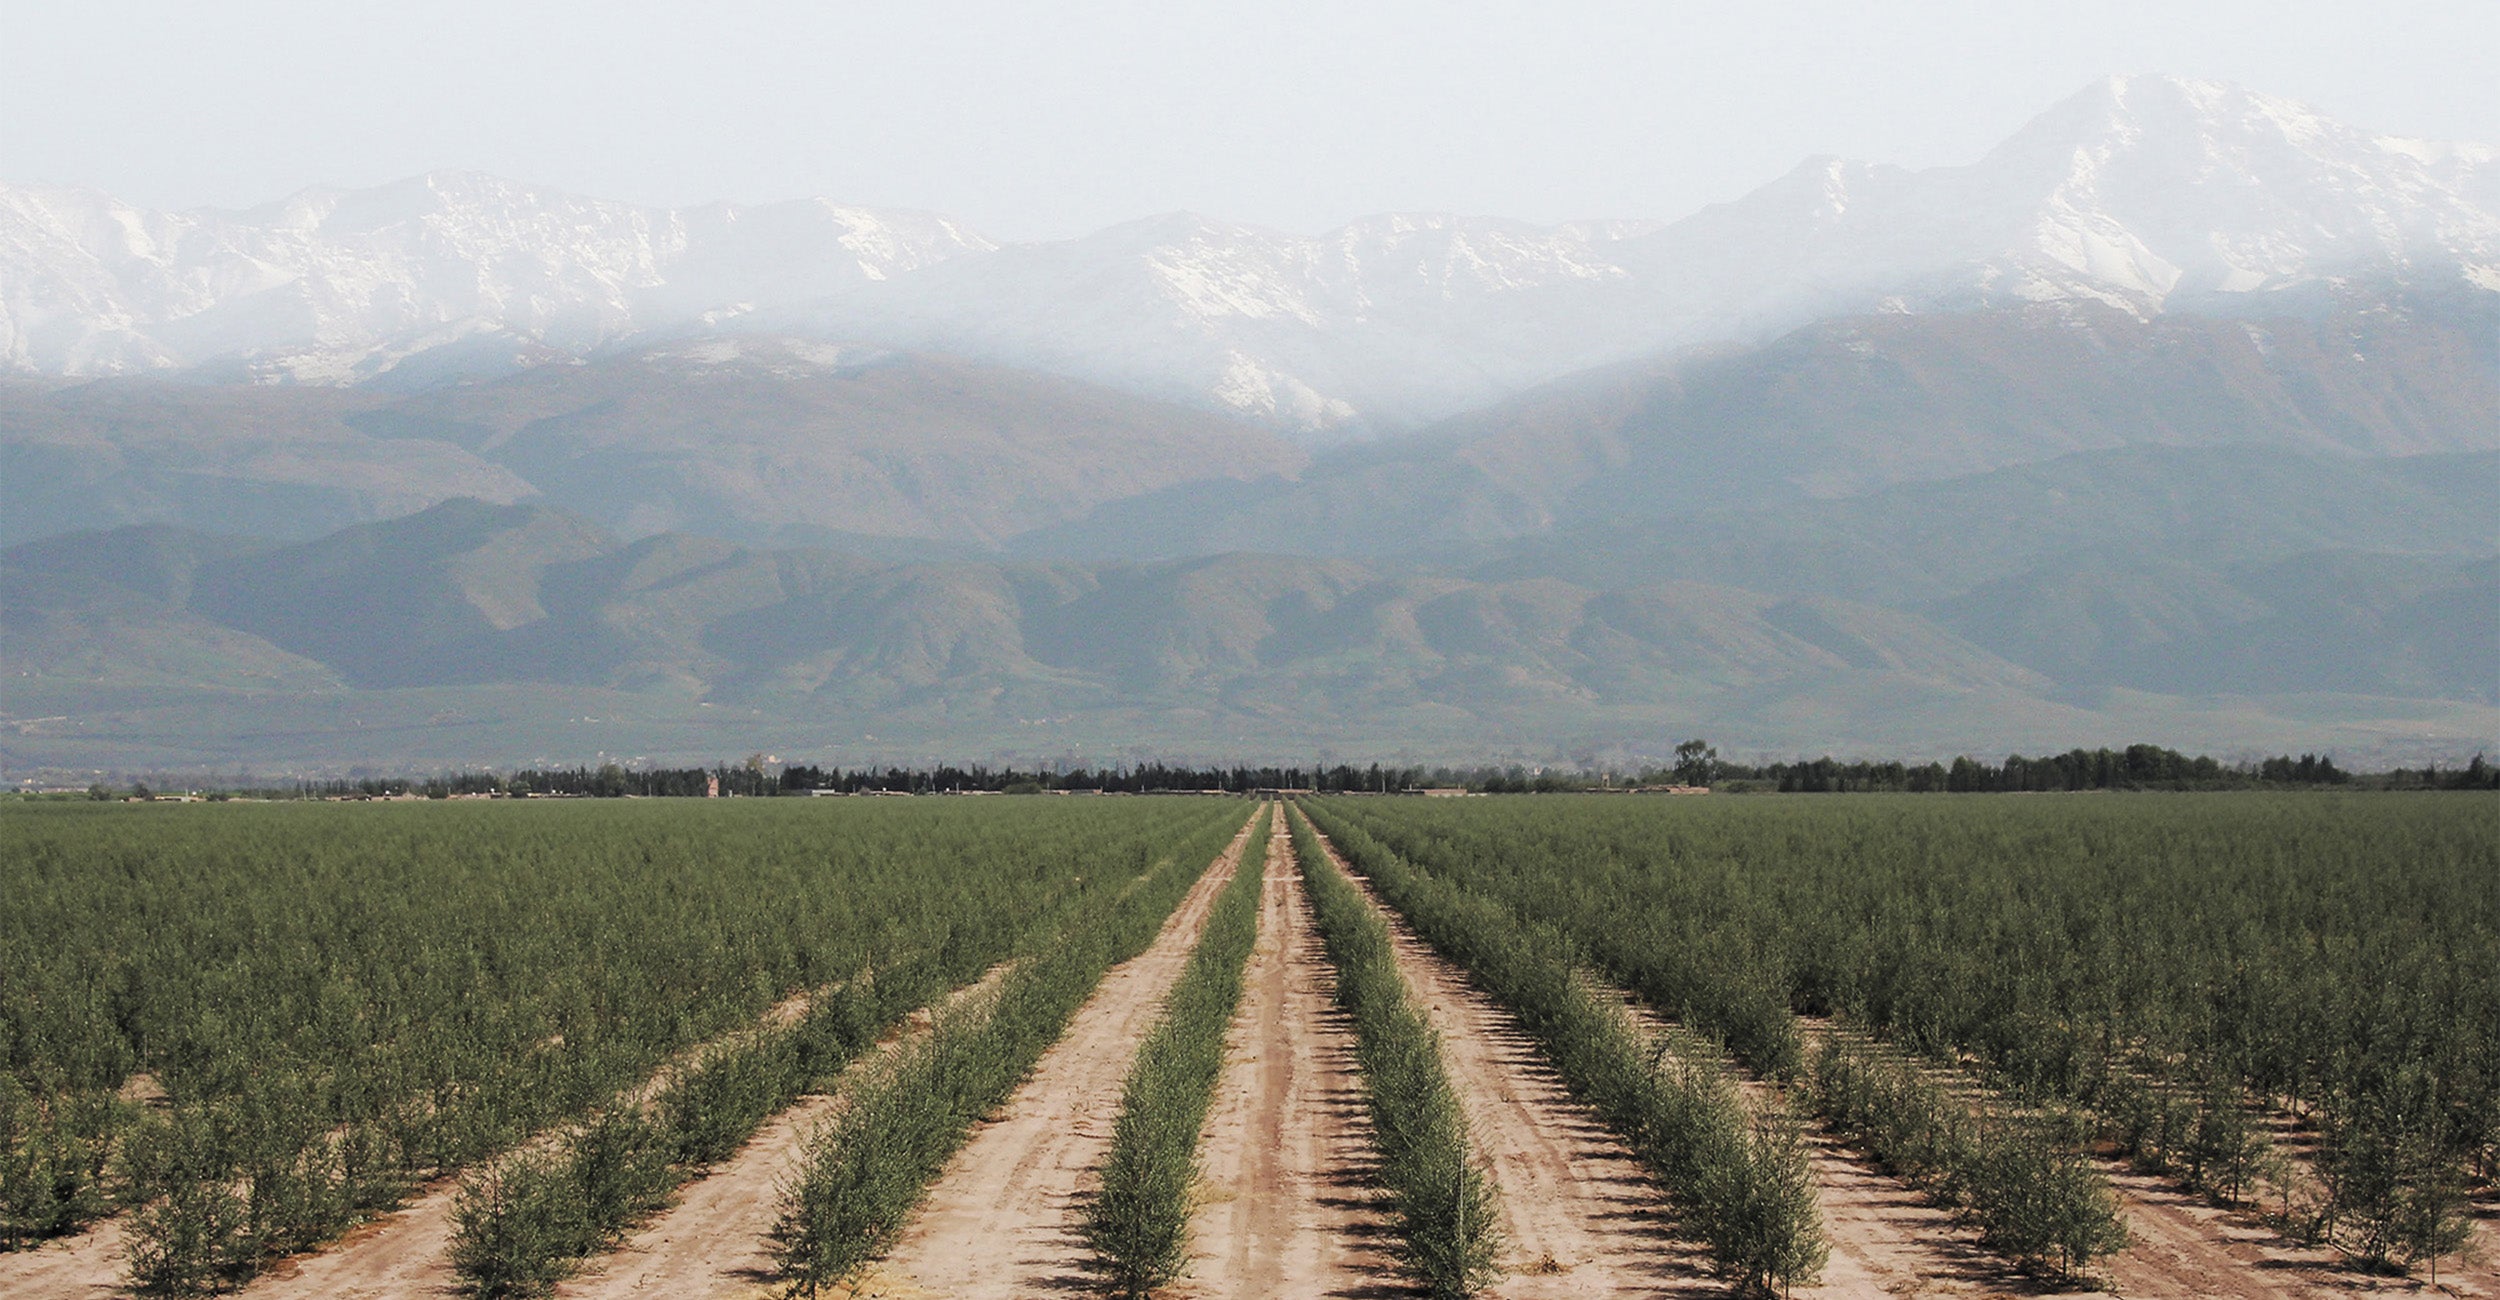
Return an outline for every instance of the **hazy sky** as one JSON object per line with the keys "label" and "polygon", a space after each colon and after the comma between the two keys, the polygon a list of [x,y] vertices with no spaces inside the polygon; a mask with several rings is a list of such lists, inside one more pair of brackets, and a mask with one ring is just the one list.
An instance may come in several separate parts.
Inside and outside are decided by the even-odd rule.
{"label": "hazy sky", "polygon": [[2162,71],[2237,81],[2388,133],[2500,141],[2500,5],[2491,0],[2258,0],[1657,3],[1249,0],[1181,2],[639,3],[634,0],[0,1],[0,180],[91,185],[150,206],[251,205],[311,184],[367,185],[436,168],[475,168],[591,194],[662,204],[810,196],[948,212],[1002,238],[1056,237],[1179,207],[1301,231],[1384,210],[1450,210],[1552,220],[1591,216],[1673,217],[1738,194],[1818,152],[1921,166],[1970,160],[2044,107],[2109,71]]}

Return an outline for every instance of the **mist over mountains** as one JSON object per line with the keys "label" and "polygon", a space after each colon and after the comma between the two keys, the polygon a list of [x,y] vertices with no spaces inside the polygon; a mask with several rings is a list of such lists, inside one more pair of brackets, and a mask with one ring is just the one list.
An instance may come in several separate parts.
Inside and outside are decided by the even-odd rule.
{"label": "mist over mountains", "polygon": [[1295,236],[1187,213],[1151,218],[1069,241],[1001,246],[944,218],[818,202],[657,210],[549,192],[475,173],[440,173],[366,191],[312,191],[251,211],[147,212],[90,192],[0,188],[0,363],[26,374],[81,376],[172,370],[262,381],[417,384],[526,366],[691,332],[760,330],[963,354],[1210,406],[1314,436],[1413,427],[1562,375],[1687,344],[1758,340],[1828,314],[2091,301],[2136,314],[2280,315],[2358,278],[2430,292],[2500,289],[2500,178],[2490,147],[2370,137],[2287,102],[2233,87],[2162,77],[2112,77],[2063,100],[1974,164],[1921,171],[1819,158],[1741,198],[1672,223],[1589,222],[1550,228],[1452,215],[1380,215],[1320,236]]}
{"label": "mist over mountains", "polygon": [[0,761],[18,769],[154,763],[470,762],[783,749],[835,760],[987,752],[1238,756],[1653,753],[1700,729],[1740,748],[1935,753],[2144,740],[2213,752],[2329,748],[2360,759],[2468,755],[2500,730],[2500,175],[2491,148],[2379,138],[2231,86],[2137,76],[2087,86],[1971,165],[1917,171],[1817,158],[1739,200],[1666,224],[1385,216],[1307,237],[1173,214],[1058,243],[999,245],[946,219],[809,202],[652,211],[458,173],[231,212],[149,213],[85,192],[0,189],[0,606]]}

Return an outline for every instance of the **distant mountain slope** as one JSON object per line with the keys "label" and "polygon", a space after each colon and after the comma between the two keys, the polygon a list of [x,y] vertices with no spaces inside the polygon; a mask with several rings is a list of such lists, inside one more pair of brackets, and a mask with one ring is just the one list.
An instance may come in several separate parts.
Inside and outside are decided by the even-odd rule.
{"label": "distant mountain slope", "polygon": [[1227,481],[1294,472],[1307,458],[1300,450],[1253,426],[1054,377],[947,359],[765,337],[684,342],[402,396],[369,389],[213,387],[127,379],[66,387],[0,386],[0,474],[7,486],[0,541],[138,521],[306,537],[466,495],[503,503],[541,498],[633,536],[678,528],[752,540],[940,543],[966,549],[1078,516],[1107,501],[1200,479]]}
{"label": "distant mountain slope", "polygon": [[2091,451],[2147,446],[2224,447],[2352,458],[2500,449],[2500,298],[2488,309],[2471,302],[2370,304],[2311,318],[2239,322],[2192,316],[2143,321],[2094,305],[1847,318],[1810,325],[1761,347],[1678,355],[1561,380],[1414,435],[1328,453],[1296,482],[1211,499],[1186,486],[1103,506],[1090,517],[1036,535],[1026,544],[1063,555],[1172,554],[1248,549],[1356,554],[1412,553],[1615,522],[1655,521],[1703,510],[1856,496],[1897,484],[1954,478]]}
{"label": "distant mountain slope", "polygon": [[355,522],[395,517],[456,496],[510,503],[536,495],[533,487],[510,471],[447,442],[379,439],[355,427],[351,417],[386,405],[386,396],[367,390],[209,386],[133,380],[65,386],[0,382],[0,542],[128,523],[153,523],[282,537],[317,535]]}
{"label": "distant mountain slope", "polygon": [[1594,222],[1553,227],[1428,213],[1373,216],[1321,235],[1287,234],[1185,213],[1151,218],[1071,240],[998,247],[944,219],[809,202],[664,211],[562,195],[475,174],[441,173],[367,191],[313,191],[249,212],[149,213],[89,192],[0,188],[0,367],[50,376],[204,367],[222,376],[320,383],[417,383],[512,371],[659,334],[754,329],[962,353],[1248,416],[1322,441],[1417,427],[1566,374],[1692,344],[1754,341],[1830,315],[2053,303],[2101,305],[2140,319],[2179,312],[2264,319],[2317,311],[2357,284],[2379,292],[2500,298],[2500,225],[2490,147],[2373,137],[2291,102],[2216,83],[2140,75],[2101,80],[2049,109],[1973,164],[1916,171],[1818,157],[1747,195],[1672,223]]}
{"label": "distant mountain slope", "polygon": [[[1751,745],[1975,749],[2135,738],[2280,747],[2319,740],[2445,753],[2500,721],[2500,582],[2490,560],[2321,551],[2259,563],[2197,553],[2162,561],[2091,551],[1996,564],[2014,571],[1927,603],[1896,605],[1642,573],[1601,585],[1530,573],[1458,575],[1404,563],[1236,554],[1149,563],[895,562],[815,549],[759,549],[671,533],[622,545],[587,520],[542,506],[451,501],[409,517],[279,546],[156,528],[69,535],[0,551],[0,656],[14,671],[0,730],[0,760],[19,764],[107,747],[233,753],[285,717],[361,754],[439,752],[480,717],[507,717],[492,753],[537,752],[594,723],[603,749],[648,754],[670,727],[741,723],[731,733],[914,735],[933,752],[1025,751],[1054,737],[1291,751],[1306,745],[1469,749],[1609,736],[1605,744],[1669,744],[1700,729]],[[397,714],[392,733],[337,733]]]}
{"label": "distant mountain slope", "polygon": [[2181,561],[2126,563],[2084,556],[1977,588],[1939,606],[1931,616],[1964,637],[2064,681],[2179,694],[2321,692],[2448,698],[2500,704],[2500,560],[2448,561],[2333,551],[2299,555],[2270,564],[2211,567]]}
{"label": "distant mountain slope", "polygon": [[2314,551],[2349,550],[2466,560],[2500,553],[2500,451],[2365,460],[2306,456],[2248,447],[2190,448],[2147,447],[2085,453],[1943,482],[1901,485],[1862,497],[1701,512],[1670,520],[1600,522],[1443,553],[1436,561],[1485,580],[1545,575],[1590,585],[1619,585],[1679,576],[1773,592],[1831,596],[1887,605],[1922,608],[1990,584],[2078,559],[2140,567],[2149,580],[2183,566],[2262,566]]}
{"label": "distant mountain slope", "polygon": [[[1727,683],[1861,668],[2040,687],[2042,680],[1911,616],[1823,598],[1799,603],[1688,582],[1602,594],[1546,579],[1490,584],[1285,557],[1229,556],[1145,566],[881,563],[820,551],[760,551],[676,536],[621,547],[589,522],[545,507],[452,501],[406,518],[272,549],[162,530],[125,530],[44,541],[5,552],[6,571],[32,611],[71,613],[106,588],[249,635],[369,689],[522,680],[629,686],[658,676],[737,696],[824,693],[869,704],[915,693],[950,697],[1004,687],[1081,702],[1117,699],[1222,700],[1230,691],[1284,692],[1297,708],[1432,702],[1462,709],[1515,696],[1651,694],[1677,676]],[[98,565],[92,557],[135,555],[148,562]]]}

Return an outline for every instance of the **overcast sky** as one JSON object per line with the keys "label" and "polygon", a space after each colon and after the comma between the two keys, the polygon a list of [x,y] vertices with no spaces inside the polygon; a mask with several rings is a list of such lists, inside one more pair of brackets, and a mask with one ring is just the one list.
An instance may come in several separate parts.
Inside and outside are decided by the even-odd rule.
{"label": "overcast sky", "polygon": [[1385,210],[1449,210],[1551,221],[1589,216],[1672,217],[1741,193],[1819,152],[1919,166],[1969,161],[2041,109],[2109,71],[2160,71],[2237,81],[2386,133],[2500,141],[2500,5],[2491,0],[2252,0],[1681,3],[1247,0],[1223,2],[640,3],[636,0],[0,1],[0,180],[90,185],[149,206],[251,205],[311,184],[367,185],[438,168],[474,168],[590,194],[661,204],[816,196],[952,213],[1001,238],[1059,237],[1182,207],[1304,232]]}

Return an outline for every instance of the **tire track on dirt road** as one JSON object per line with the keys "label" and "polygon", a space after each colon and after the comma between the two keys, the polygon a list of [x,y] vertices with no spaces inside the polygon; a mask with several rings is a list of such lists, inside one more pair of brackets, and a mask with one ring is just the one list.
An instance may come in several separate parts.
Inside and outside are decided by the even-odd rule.
{"label": "tire track on dirt road", "polygon": [[1396,958],[1415,1004],[1441,1036],[1442,1055],[1479,1149],[1499,1187],[1502,1279],[1486,1293],[1504,1300],[1557,1300],[1595,1296],[1726,1296],[1730,1288],[1709,1274],[1707,1254],[1674,1234],[1666,1201],[1627,1148],[1578,1102],[1510,1014],[1472,986],[1462,969],[1435,954],[1321,836],[1319,841],[1336,868],[1353,881],[1388,922]]}
{"label": "tire track on dirt road", "polygon": [[999,1114],[981,1126],[948,1164],[893,1250],[852,1289],[862,1297],[1028,1297],[1042,1292],[1087,1290],[1093,1281],[1082,1269],[1088,1254],[1077,1232],[1079,1204],[1109,1146],[1127,1073],[1145,1036],[1161,1018],[1164,1000],[1194,950],[1216,896],[1237,867],[1252,824],[1247,817],[1240,832],[1173,911],[1147,950],[1108,972]]}
{"label": "tire track on dirt road", "polygon": [[1195,1217],[1189,1273],[1172,1290],[1191,1300],[1257,1300],[1361,1294],[1395,1274],[1385,1204],[1370,1178],[1372,1141],[1354,1058],[1354,1032],[1334,1005],[1334,981],[1278,812],[1263,865],[1260,929],[1200,1150],[1206,1200]]}

